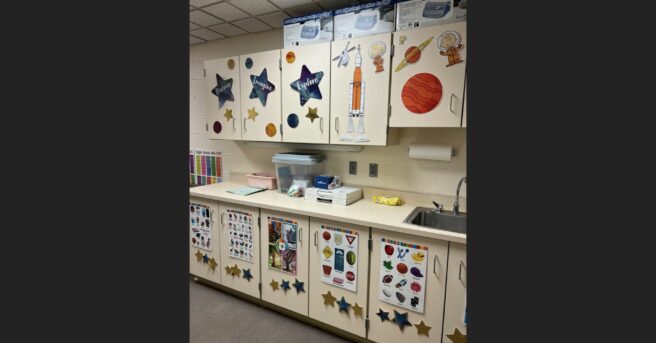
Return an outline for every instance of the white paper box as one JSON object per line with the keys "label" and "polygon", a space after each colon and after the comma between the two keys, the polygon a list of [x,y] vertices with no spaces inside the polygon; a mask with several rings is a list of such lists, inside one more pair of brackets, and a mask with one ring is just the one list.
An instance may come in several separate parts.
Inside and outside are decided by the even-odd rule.
{"label": "white paper box", "polygon": [[466,21],[466,0],[413,0],[409,1],[396,3],[396,31],[399,31],[429,26]]}
{"label": "white paper box", "polygon": [[283,23],[284,25],[284,48],[307,45],[316,43],[332,41],[333,37],[333,11],[331,10],[298,17],[286,18]]}
{"label": "white paper box", "polygon": [[362,198],[362,189],[351,187],[341,187],[329,190],[312,187],[305,190],[305,199],[311,201],[323,202],[337,204],[346,206]]}
{"label": "white paper box", "polygon": [[394,0],[381,0],[365,4],[361,4],[338,9],[334,11],[334,40],[340,40],[394,31],[395,11]]}

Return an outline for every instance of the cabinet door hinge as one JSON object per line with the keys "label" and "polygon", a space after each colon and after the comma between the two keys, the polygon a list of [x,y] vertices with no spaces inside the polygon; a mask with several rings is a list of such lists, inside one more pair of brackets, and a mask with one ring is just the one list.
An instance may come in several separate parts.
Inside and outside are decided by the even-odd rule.
{"label": "cabinet door hinge", "polygon": [[392,112],[391,108],[391,104],[389,105],[388,106],[388,114],[387,112],[388,118],[391,117],[391,110]]}
{"label": "cabinet door hinge", "polygon": [[369,326],[369,318],[368,316],[365,320],[365,328],[368,332]]}
{"label": "cabinet door hinge", "polygon": [[258,289],[261,293],[262,288],[262,284],[260,281],[258,284]]}
{"label": "cabinet door hinge", "polygon": [[282,68],[281,58],[279,58],[279,70],[283,69]]}
{"label": "cabinet door hinge", "polygon": [[207,69],[203,68],[203,76],[206,77],[206,70]]}
{"label": "cabinet door hinge", "polygon": [[368,240],[368,250],[371,251],[373,246],[373,241],[371,237]]}
{"label": "cabinet door hinge", "polygon": [[395,45],[393,43],[391,46],[390,54],[390,58],[394,56]]}
{"label": "cabinet door hinge", "polygon": [[261,230],[261,218],[262,217],[258,216],[258,226]]}
{"label": "cabinet door hinge", "polygon": [[209,131],[209,126],[207,122],[205,126],[206,126],[206,131]]}
{"label": "cabinet door hinge", "polygon": [[280,130],[279,130],[282,138],[283,134],[283,126],[282,124],[283,123],[279,124]]}

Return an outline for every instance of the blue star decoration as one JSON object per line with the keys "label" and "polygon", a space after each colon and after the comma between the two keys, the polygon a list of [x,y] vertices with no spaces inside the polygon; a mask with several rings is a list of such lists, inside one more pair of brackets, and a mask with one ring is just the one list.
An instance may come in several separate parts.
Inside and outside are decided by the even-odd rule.
{"label": "blue star decoration", "polygon": [[250,271],[250,269],[242,269],[243,271],[243,278],[247,279],[249,283],[251,281],[249,280],[253,277]]}
{"label": "blue star decoration", "polygon": [[298,294],[299,293],[302,291],[305,292],[304,289],[304,282],[299,282],[298,279],[295,279],[295,283],[293,285],[296,289]]}
{"label": "blue star decoration", "polygon": [[408,321],[407,316],[408,318],[408,314],[407,312],[403,314],[399,313],[398,311],[394,310],[394,321],[398,326],[399,324],[399,328],[403,331],[405,326],[412,326],[412,324]]}
{"label": "blue star decoration", "polygon": [[342,295],[342,298],[338,301],[339,309],[340,313],[342,311],[344,311],[348,313],[348,309],[350,306],[350,304],[346,302],[345,298]]}
{"label": "blue star decoration", "polygon": [[322,71],[315,73],[310,72],[306,65],[303,64],[300,78],[289,85],[294,89],[299,92],[300,96],[300,102],[302,107],[310,98],[323,99],[319,88],[319,84],[324,74]]}
{"label": "blue star decoration", "polygon": [[384,322],[385,320],[389,320],[389,312],[386,312],[381,309],[383,308],[379,308],[379,312],[375,314],[377,315],[381,318],[381,322]]}
{"label": "blue star decoration", "polygon": [[216,74],[217,83],[216,87],[212,89],[211,93],[218,97],[219,105],[219,109],[223,106],[226,101],[234,101],[234,97],[231,88],[233,84],[232,78],[225,80],[218,74]]}
{"label": "blue star decoration", "polygon": [[268,81],[268,75],[265,67],[259,76],[255,75],[250,76],[253,88],[249,96],[250,99],[258,98],[263,106],[266,106],[267,98],[269,93],[275,91],[275,85]]}
{"label": "blue star decoration", "polygon": [[289,285],[289,281],[282,280],[281,286],[285,292],[286,293],[291,287]]}
{"label": "blue star decoration", "polygon": [[203,263],[206,264],[209,262],[209,258],[207,254],[204,254],[202,258],[203,259]]}

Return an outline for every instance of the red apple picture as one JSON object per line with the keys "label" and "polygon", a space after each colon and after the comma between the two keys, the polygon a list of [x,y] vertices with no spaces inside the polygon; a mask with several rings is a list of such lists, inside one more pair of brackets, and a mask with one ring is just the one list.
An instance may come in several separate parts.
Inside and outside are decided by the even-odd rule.
{"label": "red apple picture", "polygon": [[328,231],[324,231],[322,235],[323,239],[327,241],[330,240],[331,236],[331,235]]}
{"label": "red apple picture", "polygon": [[386,245],[384,249],[386,254],[391,256],[394,252],[394,248],[393,246],[388,244],[389,245]]}

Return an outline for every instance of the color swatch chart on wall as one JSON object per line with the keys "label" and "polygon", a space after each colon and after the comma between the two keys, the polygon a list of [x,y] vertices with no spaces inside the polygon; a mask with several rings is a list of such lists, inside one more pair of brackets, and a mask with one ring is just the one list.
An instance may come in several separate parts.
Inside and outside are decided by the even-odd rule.
{"label": "color swatch chart on wall", "polygon": [[205,185],[209,184],[220,183],[222,174],[221,171],[221,152],[196,149],[191,149],[189,155],[190,185]]}

